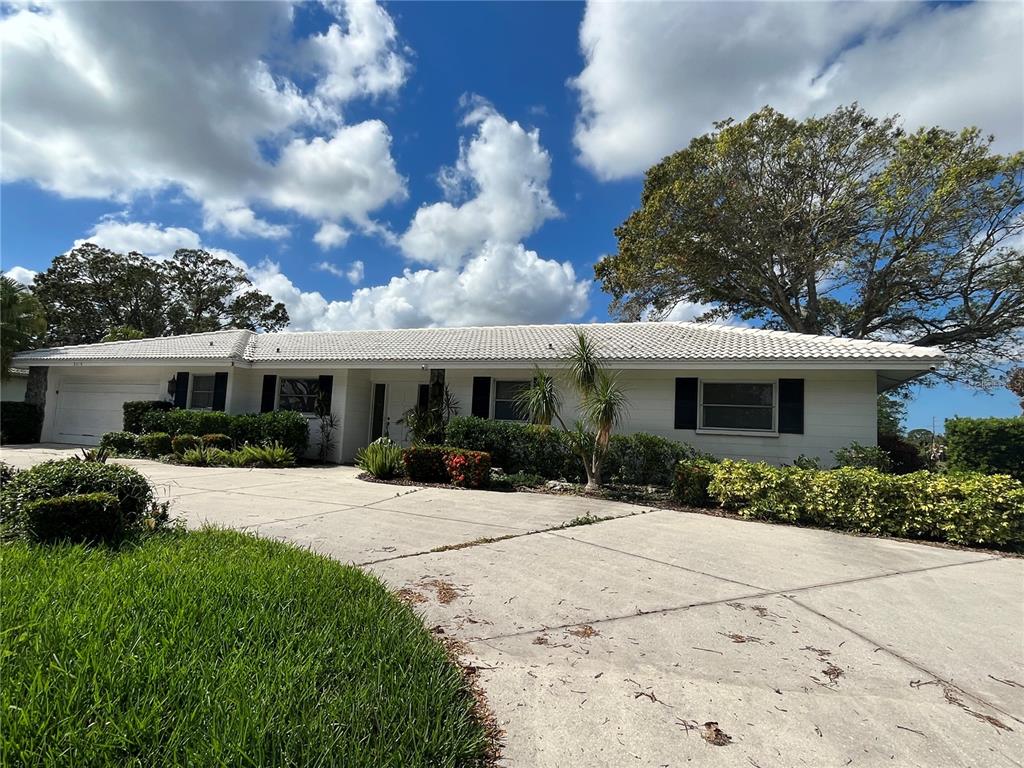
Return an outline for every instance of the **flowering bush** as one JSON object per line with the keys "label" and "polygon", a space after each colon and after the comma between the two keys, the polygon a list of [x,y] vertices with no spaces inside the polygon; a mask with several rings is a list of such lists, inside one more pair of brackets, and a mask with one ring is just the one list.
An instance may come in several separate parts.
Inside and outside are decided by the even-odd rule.
{"label": "flowering bush", "polygon": [[450,480],[453,485],[470,488],[479,488],[488,484],[490,478],[491,458],[488,453],[477,451],[456,450],[452,449],[445,452],[445,464]]}

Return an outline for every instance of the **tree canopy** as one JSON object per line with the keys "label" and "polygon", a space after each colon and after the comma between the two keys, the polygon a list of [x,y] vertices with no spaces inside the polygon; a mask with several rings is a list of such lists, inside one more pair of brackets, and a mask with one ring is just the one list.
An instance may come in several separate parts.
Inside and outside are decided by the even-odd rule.
{"label": "tree canopy", "polygon": [[102,340],[180,334],[234,328],[274,331],[285,327],[289,321],[286,306],[254,288],[243,270],[231,262],[202,250],[180,249],[167,261],[159,262],[137,253],[120,254],[89,242],[55,258],[47,270],[38,274],[34,281],[34,293],[46,309],[50,324],[44,342],[51,345],[91,343]]}
{"label": "tree canopy", "polygon": [[5,276],[0,276],[0,379],[8,379],[13,355],[20,351],[31,348],[38,337],[45,333],[47,326],[45,314],[42,306],[26,287]]}
{"label": "tree canopy", "polygon": [[624,320],[664,316],[682,301],[708,306],[701,319],[736,317],[791,331],[942,346],[952,362],[946,376],[986,387],[996,383],[995,366],[1024,352],[1024,259],[1019,241],[1024,228],[1024,151],[1004,156],[991,152],[991,139],[972,128],[957,132],[934,128],[904,133],[896,116],[877,119],[854,104],[798,122],[767,107],[741,122],[726,120],[647,171],[640,207],[616,231],[619,251],[596,264],[596,276],[613,298],[611,311]]}

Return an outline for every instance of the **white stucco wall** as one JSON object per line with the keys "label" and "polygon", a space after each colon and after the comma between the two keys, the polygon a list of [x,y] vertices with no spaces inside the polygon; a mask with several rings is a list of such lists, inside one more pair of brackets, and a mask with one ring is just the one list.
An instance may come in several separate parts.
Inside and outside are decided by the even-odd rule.
{"label": "white stucco wall", "polygon": [[[647,432],[685,443],[721,457],[789,463],[802,454],[818,458],[825,466],[832,463],[832,452],[855,441],[868,445],[876,444],[876,374],[872,371],[821,371],[763,370],[753,371],[687,369],[675,370],[622,371],[618,378],[627,393],[628,407],[623,423],[616,431],[622,433]],[[773,381],[779,378],[804,378],[804,433],[758,436],[674,429],[675,377],[693,377],[718,381]],[[473,376],[489,376],[496,380],[529,380],[533,369],[491,369],[474,371],[449,370],[445,379],[460,405],[460,414],[470,414]],[[564,402],[563,417],[568,423],[575,419],[576,399],[562,387]]]}

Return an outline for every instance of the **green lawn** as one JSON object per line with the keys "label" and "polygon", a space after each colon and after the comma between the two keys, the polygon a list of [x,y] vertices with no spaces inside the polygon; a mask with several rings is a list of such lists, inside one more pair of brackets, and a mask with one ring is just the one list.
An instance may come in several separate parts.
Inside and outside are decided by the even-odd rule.
{"label": "green lawn", "polygon": [[160,535],[119,552],[70,546],[46,547],[12,544],[0,546],[0,765],[125,766],[476,766],[486,749],[483,729],[472,717],[472,701],[457,670],[415,616],[370,575],[293,547],[224,530]]}

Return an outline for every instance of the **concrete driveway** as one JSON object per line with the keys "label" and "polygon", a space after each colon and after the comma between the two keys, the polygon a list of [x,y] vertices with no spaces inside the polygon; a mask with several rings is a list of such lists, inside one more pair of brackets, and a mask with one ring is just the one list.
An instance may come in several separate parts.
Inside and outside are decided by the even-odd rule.
{"label": "concrete driveway", "polygon": [[[503,762],[510,766],[897,766],[1020,766],[1024,747],[1024,561],[1014,558],[567,497],[411,488],[361,482],[352,468],[273,470],[195,469],[128,460],[147,475],[191,526],[211,522],[283,538],[373,570],[415,604],[429,626],[459,641],[478,673],[506,737]],[[3,449],[3,460],[24,466],[68,451],[48,448]],[[584,514],[614,519],[560,530],[555,527]]]}

